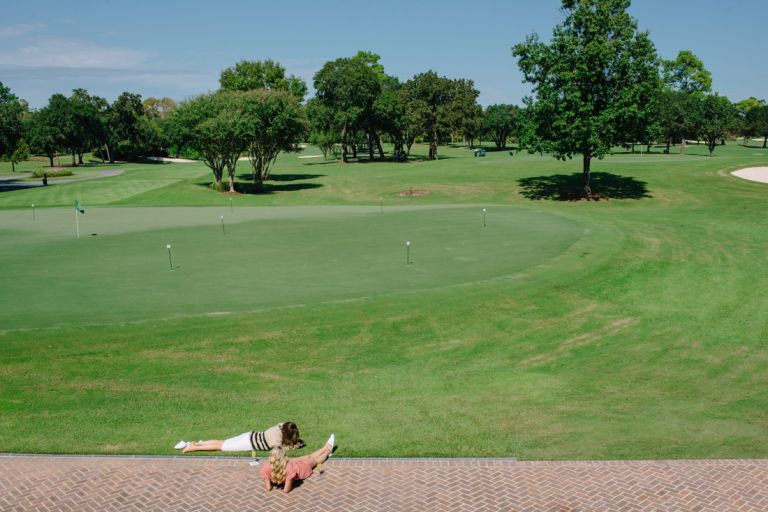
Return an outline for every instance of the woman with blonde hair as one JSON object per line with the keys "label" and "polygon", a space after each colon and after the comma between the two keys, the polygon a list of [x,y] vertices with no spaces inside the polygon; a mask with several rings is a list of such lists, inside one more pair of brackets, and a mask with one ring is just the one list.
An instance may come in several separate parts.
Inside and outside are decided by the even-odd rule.
{"label": "woman with blonde hair", "polygon": [[288,458],[285,449],[280,446],[274,448],[270,451],[269,462],[263,465],[260,470],[265,486],[265,491],[271,491],[274,485],[283,485],[285,493],[290,492],[293,487],[293,482],[304,480],[310,477],[314,469],[332,455],[335,441],[335,437],[332,433],[326,444],[320,449],[308,455],[295,458]]}
{"label": "woman with blonde hair", "polygon": [[181,441],[174,447],[184,453],[195,451],[222,451],[226,452],[249,451],[268,451],[278,446],[288,449],[303,448],[303,443],[299,438],[299,430],[296,424],[292,422],[283,422],[263,431],[252,431],[224,440],[211,440],[192,442]]}

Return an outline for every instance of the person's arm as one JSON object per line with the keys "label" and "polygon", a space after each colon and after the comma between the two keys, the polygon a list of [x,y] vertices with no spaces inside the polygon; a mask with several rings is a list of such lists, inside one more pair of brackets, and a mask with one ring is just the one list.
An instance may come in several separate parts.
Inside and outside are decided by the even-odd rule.
{"label": "person's arm", "polygon": [[284,485],[284,489],[285,493],[289,493],[291,491],[292,487],[293,479],[289,479],[287,478]]}
{"label": "person's arm", "polygon": [[268,492],[272,490],[273,486],[270,478],[264,477],[265,491],[267,491]]}

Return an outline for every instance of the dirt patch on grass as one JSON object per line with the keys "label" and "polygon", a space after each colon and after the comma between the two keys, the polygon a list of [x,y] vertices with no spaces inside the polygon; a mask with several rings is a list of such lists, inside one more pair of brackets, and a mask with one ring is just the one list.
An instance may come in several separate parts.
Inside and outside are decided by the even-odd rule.
{"label": "dirt patch on grass", "polygon": [[415,197],[430,195],[430,191],[425,189],[411,189],[399,192],[397,197]]}

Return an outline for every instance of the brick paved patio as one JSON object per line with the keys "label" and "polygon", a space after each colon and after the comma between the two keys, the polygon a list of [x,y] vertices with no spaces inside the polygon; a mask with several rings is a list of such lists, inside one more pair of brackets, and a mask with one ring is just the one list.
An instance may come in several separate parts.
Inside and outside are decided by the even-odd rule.
{"label": "brick paved patio", "polygon": [[249,467],[249,460],[206,457],[85,457],[0,455],[0,511],[240,511],[247,510],[270,511],[295,510],[304,512],[344,510],[357,511],[550,511],[554,512],[599,511],[768,511],[768,460],[649,461],[585,462],[516,462],[512,460],[474,459],[332,459],[327,463],[325,474],[314,476],[287,495],[279,491],[265,492],[258,477],[258,467]]}

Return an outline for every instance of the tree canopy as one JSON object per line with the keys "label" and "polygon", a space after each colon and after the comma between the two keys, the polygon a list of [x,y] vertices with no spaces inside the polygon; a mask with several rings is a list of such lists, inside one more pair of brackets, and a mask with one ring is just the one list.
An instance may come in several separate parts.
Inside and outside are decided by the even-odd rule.
{"label": "tree canopy", "polygon": [[259,89],[271,89],[288,91],[299,99],[303,99],[307,92],[306,83],[301,79],[292,75],[286,78],[284,66],[270,59],[262,61],[254,61],[244,60],[239,62],[232,67],[227,68],[221,72],[219,81],[222,90],[233,91],[243,91]]}
{"label": "tree canopy", "polygon": [[592,158],[603,158],[615,144],[620,144],[632,139],[649,117],[653,100],[660,88],[659,64],[655,48],[647,33],[638,31],[636,22],[627,12],[630,0],[562,0],[562,10],[565,18],[554,30],[551,44],[544,44],[535,33],[512,49],[526,80],[533,85],[533,96],[525,100],[531,122],[526,133],[526,141],[530,151],[547,151],[562,160],[577,154],[582,154],[585,195],[590,196],[590,166]]}
{"label": "tree canopy", "polygon": [[666,60],[662,62],[664,79],[665,85],[674,90],[689,93],[706,93],[711,91],[712,83],[711,73],[705,68],[703,62],[689,50],[681,50],[674,60]]}

